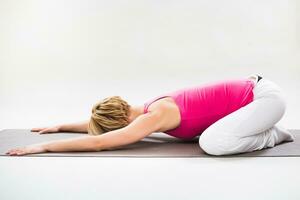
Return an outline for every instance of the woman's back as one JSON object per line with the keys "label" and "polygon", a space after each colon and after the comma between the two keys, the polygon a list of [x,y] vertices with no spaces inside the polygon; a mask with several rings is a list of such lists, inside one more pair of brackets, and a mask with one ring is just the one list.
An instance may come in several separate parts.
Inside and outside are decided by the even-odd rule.
{"label": "woman's back", "polygon": [[151,107],[153,102],[153,108],[161,103],[169,106],[168,112],[170,112],[167,117],[171,118],[166,126],[166,130],[161,131],[176,137],[184,139],[190,139],[201,134],[205,129],[218,120],[253,101],[253,93],[252,91],[254,84],[252,80],[245,78],[243,79],[227,80],[210,83],[197,86],[184,88],[161,95],[149,101],[144,104],[144,113],[148,112],[148,108],[152,109]]}

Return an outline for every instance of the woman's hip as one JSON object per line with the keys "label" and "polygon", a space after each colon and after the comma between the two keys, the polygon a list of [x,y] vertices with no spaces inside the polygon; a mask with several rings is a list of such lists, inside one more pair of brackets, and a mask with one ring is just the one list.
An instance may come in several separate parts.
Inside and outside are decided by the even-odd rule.
{"label": "woman's hip", "polygon": [[264,77],[257,75],[256,74],[256,79],[254,82],[255,84],[253,90],[254,100],[261,98],[268,98],[279,99],[285,102],[285,95],[281,87],[276,83]]}

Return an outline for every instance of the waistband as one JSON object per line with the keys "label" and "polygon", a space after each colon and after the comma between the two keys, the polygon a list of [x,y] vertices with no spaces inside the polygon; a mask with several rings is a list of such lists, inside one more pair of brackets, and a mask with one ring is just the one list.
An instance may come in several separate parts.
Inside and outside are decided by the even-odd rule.
{"label": "waistband", "polygon": [[263,77],[258,75],[257,74],[258,79],[257,82],[259,82]]}
{"label": "waistband", "polygon": [[255,86],[263,77],[257,74],[253,74],[250,76],[248,76],[248,79],[252,80],[254,82]]}

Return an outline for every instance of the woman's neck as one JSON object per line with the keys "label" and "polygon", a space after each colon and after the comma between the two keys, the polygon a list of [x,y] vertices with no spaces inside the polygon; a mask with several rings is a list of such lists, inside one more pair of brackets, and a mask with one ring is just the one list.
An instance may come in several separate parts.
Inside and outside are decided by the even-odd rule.
{"label": "woman's neck", "polygon": [[130,112],[129,119],[130,123],[133,121],[139,116],[143,114],[144,114],[144,107],[140,105],[136,106],[131,106],[130,108]]}

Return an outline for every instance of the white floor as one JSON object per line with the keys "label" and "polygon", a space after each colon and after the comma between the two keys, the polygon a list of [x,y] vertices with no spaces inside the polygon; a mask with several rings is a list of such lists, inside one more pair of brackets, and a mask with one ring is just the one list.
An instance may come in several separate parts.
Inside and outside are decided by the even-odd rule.
{"label": "white floor", "polygon": [[281,199],[300,200],[299,186],[300,178],[299,168],[300,164],[300,158],[219,158],[215,159],[209,158],[88,158],[58,158],[2,157],[0,161],[0,199],[4,200],[27,199],[34,200],[47,199],[52,200],[103,199],[147,199],[151,200],[156,199],[226,199],[230,200],[235,199],[252,200]]}

